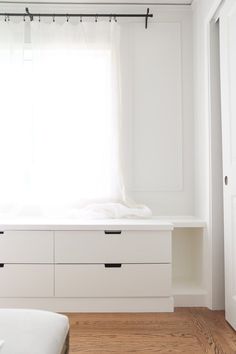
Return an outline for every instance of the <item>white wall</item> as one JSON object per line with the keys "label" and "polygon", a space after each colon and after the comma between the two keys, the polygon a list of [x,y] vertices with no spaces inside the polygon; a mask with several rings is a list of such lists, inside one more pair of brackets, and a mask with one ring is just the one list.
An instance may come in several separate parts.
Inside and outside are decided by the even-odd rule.
{"label": "white wall", "polygon": [[[193,215],[194,209],[194,184],[193,91],[192,44],[192,12],[190,6],[171,6],[150,6],[150,12],[154,14],[154,19],[149,21],[148,29],[144,30],[144,20],[127,20],[122,22],[121,27],[123,76],[123,120],[124,146],[126,179],[130,196],[136,201],[148,205],[152,210],[154,215]],[[29,4],[30,12],[50,12],[54,11],[61,12],[89,12],[117,12],[146,13],[147,6],[137,5],[78,5],[35,5]],[[2,10],[23,11],[25,5],[7,4]]]}
{"label": "white wall", "polygon": [[222,148],[222,135],[221,112],[221,96],[220,73],[220,53],[219,22],[212,19],[210,29],[210,108],[210,159],[210,198],[211,222],[212,244],[212,257],[213,275],[212,284],[214,291],[212,295],[212,302],[214,307],[224,307],[224,235],[224,223],[223,200],[223,171]]}
{"label": "white wall", "polygon": [[190,6],[183,9],[172,8],[153,7],[154,19],[146,32],[143,28],[143,24],[128,24],[123,26],[122,37],[123,49],[122,53],[125,70],[123,74],[124,104],[124,127],[130,131],[126,136],[126,147],[127,160],[126,171],[130,194],[137,202],[148,204],[156,215],[193,215],[194,184],[193,167],[194,146],[193,137],[192,76],[192,20]]}
{"label": "white wall", "polygon": [[[219,165],[215,164],[213,160],[213,151],[216,147],[216,141],[213,141],[215,135],[211,135],[214,129],[219,135],[219,126],[211,126],[212,115],[210,100],[210,60],[210,22],[221,1],[219,0],[195,0],[192,5],[193,13],[193,33],[194,55],[194,90],[195,140],[195,213],[207,221],[208,227],[205,237],[205,249],[207,261],[205,265],[206,272],[206,281],[208,285],[208,306],[217,309],[224,308],[224,288],[223,265],[223,234],[216,231],[215,216],[215,210],[212,205],[213,197],[215,202],[221,201],[220,195],[217,196],[213,194],[217,192],[216,183],[212,183],[214,179],[214,168],[218,169],[218,173],[220,173]],[[218,174],[217,179],[222,178]]]}

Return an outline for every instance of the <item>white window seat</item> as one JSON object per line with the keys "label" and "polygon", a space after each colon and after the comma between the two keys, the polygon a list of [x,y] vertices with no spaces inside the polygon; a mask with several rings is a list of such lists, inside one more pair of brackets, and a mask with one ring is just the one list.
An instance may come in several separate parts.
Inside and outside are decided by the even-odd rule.
{"label": "white window seat", "polygon": [[0,281],[1,285],[0,294],[0,307],[31,307],[62,312],[85,312],[89,311],[110,312],[162,312],[173,311],[174,306],[205,306],[207,295],[205,291],[206,287],[206,282],[203,271],[205,230],[205,221],[192,217],[156,217],[149,219],[137,219],[77,220],[73,219],[67,220],[29,219],[0,220]]}
{"label": "white window seat", "polygon": [[28,218],[24,217],[18,218],[0,219],[0,230],[59,230],[63,229],[76,230],[103,230],[108,227],[112,229],[117,229],[117,227],[124,230],[142,230],[146,229],[151,230],[155,230],[156,228],[166,230],[176,228],[202,228],[206,227],[206,222],[203,220],[193,216],[155,216],[149,219],[97,219],[93,220],[67,219],[50,219],[38,217],[39,218]]}

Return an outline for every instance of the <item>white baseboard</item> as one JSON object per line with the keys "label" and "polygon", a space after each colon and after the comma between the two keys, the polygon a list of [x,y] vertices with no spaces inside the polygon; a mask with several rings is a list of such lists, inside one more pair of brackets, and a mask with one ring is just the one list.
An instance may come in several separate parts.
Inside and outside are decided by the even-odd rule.
{"label": "white baseboard", "polygon": [[30,308],[43,309],[58,312],[173,312],[174,307],[206,307],[206,294],[191,294],[186,295],[174,295],[174,297],[162,298],[87,298],[0,298],[0,308]]}
{"label": "white baseboard", "polygon": [[174,304],[173,297],[169,297],[165,298],[0,298],[0,308],[28,308],[41,309],[58,312],[173,312],[174,308]]}
{"label": "white baseboard", "polygon": [[177,307],[206,307],[206,294],[195,294],[181,295],[177,294],[179,295],[174,295],[174,306]]}

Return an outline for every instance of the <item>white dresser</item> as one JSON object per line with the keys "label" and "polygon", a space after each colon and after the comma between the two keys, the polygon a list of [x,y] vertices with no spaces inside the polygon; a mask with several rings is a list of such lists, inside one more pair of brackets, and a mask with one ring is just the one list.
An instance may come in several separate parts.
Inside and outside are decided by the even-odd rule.
{"label": "white dresser", "polygon": [[173,226],[169,223],[152,220],[108,221],[74,224],[70,222],[56,223],[27,223],[23,221],[17,224],[0,224],[0,307],[27,307],[42,308],[57,311],[149,311],[173,311],[172,276],[172,264],[171,247]]}

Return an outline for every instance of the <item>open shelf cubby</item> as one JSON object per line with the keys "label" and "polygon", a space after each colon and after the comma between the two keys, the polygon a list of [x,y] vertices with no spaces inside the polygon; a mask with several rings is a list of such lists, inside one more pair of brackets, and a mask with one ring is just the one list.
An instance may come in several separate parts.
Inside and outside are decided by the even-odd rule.
{"label": "open shelf cubby", "polygon": [[205,306],[206,294],[204,274],[204,231],[205,233],[204,227],[191,227],[189,226],[184,228],[180,227],[174,229],[173,233],[172,248],[173,266],[172,270],[173,290],[175,306]]}

